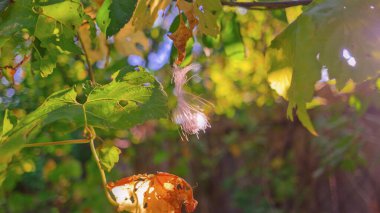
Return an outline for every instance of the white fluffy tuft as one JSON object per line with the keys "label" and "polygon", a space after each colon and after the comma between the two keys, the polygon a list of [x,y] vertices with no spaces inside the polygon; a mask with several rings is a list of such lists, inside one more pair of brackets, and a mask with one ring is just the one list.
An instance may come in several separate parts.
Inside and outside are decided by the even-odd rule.
{"label": "white fluffy tuft", "polygon": [[[199,132],[211,127],[207,117],[203,111],[202,107],[195,103],[189,103],[190,101],[185,98],[186,94],[183,88],[188,81],[187,74],[190,70],[196,70],[200,69],[200,64],[192,64],[188,66],[183,68],[175,66],[173,72],[173,78],[175,85],[174,93],[177,97],[178,103],[176,108],[173,112],[173,120],[176,124],[180,125],[186,139],[187,139],[187,134],[194,134],[198,136]],[[199,103],[205,104],[205,101],[198,100],[198,104]]]}

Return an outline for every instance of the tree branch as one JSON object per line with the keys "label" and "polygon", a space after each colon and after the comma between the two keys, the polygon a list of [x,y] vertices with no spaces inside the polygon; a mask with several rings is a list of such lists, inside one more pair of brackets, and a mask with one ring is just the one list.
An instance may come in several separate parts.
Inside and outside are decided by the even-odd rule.
{"label": "tree branch", "polygon": [[268,10],[277,9],[281,9],[296,6],[302,5],[306,5],[310,4],[313,0],[295,0],[291,1],[292,0],[288,1],[267,2],[232,2],[221,1],[222,5],[226,6],[235,7],[242,7],[248,9],[270,9]]}
{"label": "tree branch", "polygon": [[9,69],[10,69],[12,73],[11,72],[12,78],[12,83],[14,79],[13,80],[13,75],[14,75],[17,69],[27,62],[28,62],[31,56],[29,55],[25,55],[23,59],[17,64],[13,66],[10,66],[10,65],[2,67],[0,65],[0,79],[3,75],[3,71]]}
{"label": "tree branch", "polygon": [[50,142],[34,143],[26,144],[25,143],[24,148],[29,147],[39,147],[43,146],[58,145],[78,144],[82,144],[87,143],[91,140],[87,139],[73,139],[75,140],[70,140],[58,141]]}

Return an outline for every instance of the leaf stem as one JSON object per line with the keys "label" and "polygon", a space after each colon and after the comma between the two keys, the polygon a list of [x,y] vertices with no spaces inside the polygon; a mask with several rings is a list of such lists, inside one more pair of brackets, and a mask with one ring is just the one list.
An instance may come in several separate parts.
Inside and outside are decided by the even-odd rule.
{"label": "leaf stem", "polygon": [[282,1],[272,2],[274,1],[268,2],[245,2],[221,1],[222,5],[226,6],[237,7],[242,7],[248,9],[259,9],[257,10],[264,9],[270,9],[268,10],[275,9],[281,9],[296,6],[302,5],[306,5],[310,4],[313,0],[293,0],[289,1]]}
{"label": "leaf stem", "polygon": [[106,175],[101,165],[99,157],[95,148],[94,139],[96,138],[95,131],[92,127],[89,127],[91,136],[90,145],[91,151],[97,164],[101,176],[103,188],[107,198],[110,203],[115,206],[118,206],[117,202],[113,199],[109,192],[107,188],[107,182]]}
{"label": "leaf stem", "polygon": [[88,53],[84,45],[83,39],[81,37],[79,33],[77,33],[78,39],[81,45],[86,61],[88,67],[87,71],[90,78],[91,83],[92,83],[94,86],[96,82],[95,79],[94,72],[92,68],[92,66],[89,59]]}
{"label": "leaf stem", "polygon": [[78,144],[84,144],[90,142],[90,140],[88,139],[75,139],[73,140],[66,140],[60,141],[48,142],[34,143],[26,144],[25,143],[24,148],[31,147],[39,147],[43,146],[58,145]]}

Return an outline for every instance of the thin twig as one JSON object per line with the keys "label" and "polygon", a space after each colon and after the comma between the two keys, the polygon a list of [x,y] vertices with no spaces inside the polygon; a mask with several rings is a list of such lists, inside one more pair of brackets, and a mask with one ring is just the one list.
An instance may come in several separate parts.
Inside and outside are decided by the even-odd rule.
{"label": "thin twig", "polygon": [[106,175],[102,167],[100,162],[101,162],[99,157],[95,148],[94,140],[96,137],[94,129],[92,127],[88,127],[91,129],[90,135],[91,134],[90,146],[91,150],[92,153],[96,162],[101,176],[103,188],[107,198],[110,203],[115,206],[118,206],[117,202],[113,199],[109,192],[107,188],[107,182]]}
{"label": "thin twig", "polygon": [[339,200],[337,188],[337,183],[335,174],[329,177],[329,182],[330,192],[331,200],[333,208],[333,212],[335,213],[340,212],[339,209]]}
{"label": "thin twig", "polygon": [[8,64],[8,66],[0,67],[0,70],[7,69],[12,69],[16,70],[17,69],[21,66],[28,61],[29,61],[29,60],[31,56],[29,55],[25,55],[23,59],[17,64],[13,66],[9,66]]}
{"label": "thin twig", "polygon": [[[8,65],[3,67],[0,66],[0,79],[3,75],[3,71],[7,69],[9,69],[13,71],[13,72],[12,76],[13,76],[17,69],[23,65],[27,62],[28,62],[31,56],[30,57],[30,53],[29,55],[25,55],[23,59],[17,64],[13,66]],[[12,77],[12,82],[13,82],[13,78]]]}
{"label": "thin twig", "polygon": [[313,1],[311,0],[296,0],[292,1],[287,1],[267,2],[231,2],[221,1],[222,5],[226,6],[237,7],[242,7],[248,9],[270,9],[268,10],[275,9],[281,9],[296,6],[303,5],[307,5],[311,3]]}
{"label": "thin twig", "polygon": [[79,33],[77,35],[83,51],[86,61],[88,67],[87,71],[90,78],[91,83],[94,85],[96,84],[94,73],[93,69],[92,68],[91,62],[90,62],[88,54],[86,49],[84,45],[84,43]]}
{"label": "thin twig", "polygon": [[104,69],[106,69],[108,67],[110,59],[110,46],[107,41],[107,39],[105,42],[107,49],[105,60]]}
{"label": "thin twig", "polygon": [[73,140],[66,140],[60,141],[48,142],[34,143],[26,144],[25,143],[24,148],[31,147],[39,147],[43,146],[58,145],[78,144],[82,144],[90,142],[90,140],[88,139],[75,139]]}

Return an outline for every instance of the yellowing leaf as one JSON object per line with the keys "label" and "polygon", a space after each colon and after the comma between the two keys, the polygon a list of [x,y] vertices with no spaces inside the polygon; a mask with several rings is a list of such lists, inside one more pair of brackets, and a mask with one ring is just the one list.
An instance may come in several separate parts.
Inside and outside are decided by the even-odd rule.
{"label": "yellowing leaf", "polygon": [[195,15],[198,19],[199,20],[199,24],[198,28],[201,33],[215,37],[219,34],[220,29],[217,23],[217,19],[219,14],[222,10],[222,5],[220,1],[221,0],[195,0],[193,4],[194,4],[194,9]]}
{"label": "yellowing leaf", "polygon": [[90,63],[93,64],[97,61],[104,59],[106,57],[107,51],[106,39],[103,33],[99,34],[96,38],[96,41],[93,41],[90,35],[90,25],[86,25],[81,26],[78,31],[80,37],[85,50],[89,58]]}
{"label": "yellowing leaf", "polygon": [[189,22],[190,29],[193,30],[196,25],[198,25],[198,28],[201,33],[215,37],[219,34],[220,29],[217,23],[217,19],[219,14],[222,9],[222,6],[219,0],[195,0],[192,4],[183,0],[178,0],[177,3],[178,8],[183,11],[187,18]]}
{"label": "yellowing leaf", "polygon": [[321,79],[321,70],[324,68],[328,69],[329,79],[336,79],[336,86],[340,91],[350,78],[355,82],[362,82],[378,76],[380,64],[380,41],[378,38],[378,29],[380,29],[380,2],[376,0],[360,1],[362,0],[326,0],[316,4],[306,10],[273,41],[267,55],[273,55],[272,59],[273,65],[270,70],[273,71],[285,67],[292,67],[293,71],[291,84],[288,91],[289,107],[289,117],[292,117],[293,108],[297,108],[297,114],[300,120],[311,132],[315,133],[314,129],[306,110],[306,103],[310,102],[314,95],[315,83]]}
{"label": "yellowing leaf", "polygon": [[46,6],[41,6],[43,14],[49,17],[51,17],[65,25],[65,27],[72,29],[73,28],[77,29],[82,23],[83,19],[82,18],[83,14],[84,14],[82,6],[79,0],[74,0],[70,1],[64,1]]}
{"label": "yellowing leaf", "polygon": [[[4,135],[8,132],[16,125],[17,121],[17,119],[12,115],[8,109],[4,111],[6,112],[5,113],[3,123],[2,135]],[[1,139],[1,135],[0,137]]]}
{"label": "yellowing leaf", "polygon": [[345,94],[351,93],[355,91],[356,85],[354,81],[350,80],[346,83],[346,85],[342,88],[343,89],[339,91],[342,93],[347,93]]}
{"label": "yellowing leaf", "polygon": [[287,99],[287,93],[291,83],[292,73],[292,69],[288,67],[275,71],[274,71],[268,74],[268,81],[272,89],[273,89],[281,96],[286,99]]}
{"label": "yellowing leaf", "polygon": [[360,112],[358,111],[362,110],[363,106],[361,105],[363,105],[359,98],[353,95],[352,94],[349,98],[349,105],[357,111]]}
{"label": "yellowing leaf", "polygon": [[[309,114],[307,113],[306,104],[304,105],[298,105],[297,108],[296,113],[298,118],[305,128],[311,133],[316,136],[318,136],[318,134],[315,129],[311,121]],[[296,107],[291,103],[289,103],[287,111],[288,116],[293,122],[293,114],[292,110]]]}
{"label": "yellowing leaf", "polygon": [[106,147],[101,147],[99,150],[99,154],[100,162],[102,166],[106,171],[110,172],[111,170],[114,166],[119,160],[119,156],[121,152],[121,150],[115,146],[104,146]]}
{"label": "yellowing leaf", "polygon": [[285,9],[287,20],[289,24],[293,22],[298,16],[302,14],[302,6],[296,6],[294,7],[289,7]]}
{"label": "yellowing leaf", "polygon": [[156,19],[159,11],[164,9],[170,4],[171,0],[139,0],[138,2],[132,18],[131,21],[135,31],[142,30],[142,29],[151,27]]}
{"label": "yellowing leaf", "polygon": [[143,31],[140,31],[134,32],[132,27],[129,23],[121,29],[119,33],[115,35],[114,39],[115,43],[115,48],[117,52],[125,56],[128,56],[132,54],[136,55],[143,56],[144,52],[149,50],[149,41],[147,37],[145,35]]}
{"label": "yellowing leaf", "polygon": [[314,108],[322,105],[326,105],[327,104],[327,100],[325,98],[319,97],[314,97],[312,101],[307,103],[306,106],[307,109],[312,109]]}

